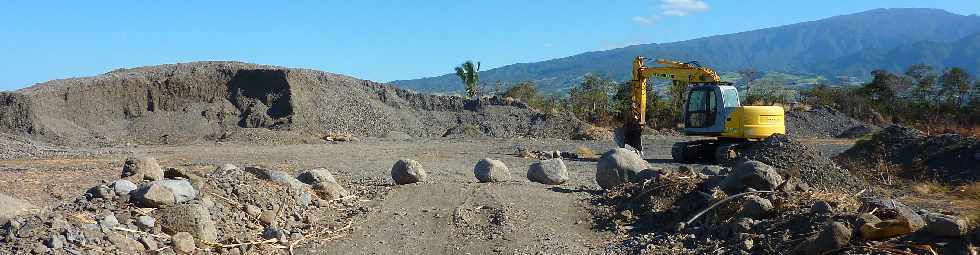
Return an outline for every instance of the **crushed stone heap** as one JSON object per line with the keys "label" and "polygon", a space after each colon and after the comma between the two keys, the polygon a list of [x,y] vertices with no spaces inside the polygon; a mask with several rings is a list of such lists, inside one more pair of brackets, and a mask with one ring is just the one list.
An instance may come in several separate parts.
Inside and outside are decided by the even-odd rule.
{"label": "crushed stone heap", "polygon": [[455,134],[453,130],[471,130],[490,137],[588,138],[593,127],[569,115],[540,113],[517,101],[499,98],[463,99],[459,97],[420,94],[378,83],[320,71],[231,62],[194,62],[117,70],[93,77],[64,79],[46,82],[13,92],[0,93],[0,132],[34,137],[50,143],[62,145],[106,145],[130,143],[147,144],[183,144],[206,140],[233,140],[238,136],[259,135],[263,132],[241,132],[250,129],[273,130],[319,138],[329,132],[342,132],[361,137],[382,137],[394,132],[419,137],[438,137]]}

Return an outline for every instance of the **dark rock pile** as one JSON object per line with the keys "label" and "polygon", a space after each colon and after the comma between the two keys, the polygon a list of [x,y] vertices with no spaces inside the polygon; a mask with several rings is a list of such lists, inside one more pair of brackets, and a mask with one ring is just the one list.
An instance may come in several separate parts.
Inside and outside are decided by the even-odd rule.
{"label": "dark rock pile", "polygon": [[[867,254],[889,249],[917,254],[930,254],[929,249],[944,254],[967,254],[971,251],[968,227],[960,216],[917,211],[895,200],[841,191],[825,191],[797,186],[791,188],[781,181],[773,168],[761,162],[747,161],[728,171],[716,171],[709,169],[698,171],[684,167],[677,170],[659,169],[647,178],[613,187],[593,202],[598,205],[593,211],[596,227],[629,234],[629,239],[611,248],[626,254]],[[929,245],[911,247],[907,243],[928,243]],[[730,174],[713,175],[714,172],[729,172]]]}
{"label": "dark rock pile", "polygon": [[850,117],[845,114],[827,106],[817,106],[807,110],[796,109],[785,112],[786,130],[787,134],[800,137],[817,138],[856,138],[870,133],[878,129],[878,127]]}
{"label": "dark rock pile", "polygon": [[916,129],[894,125],[885,128],[879,132],[872,135],[870,139],[860,141],[853,147],[835,158],[839,162],[851,169],[874,169],[868,167],[883,164],[892,164],[901,166],[905,168],[904,178],[923,178],[934,179],[949,183],[962,183],[980,180],[980,139],[954,134],[948,134],[928,135]]}
{"label": "dark rock pile", "polygon": [[777,168],[787,177],[821,190],[834,191],[857,192],[868,187],[867,182],[851,173],[846,169],[841,167],[821,152],[804,143],[797,141],[794,137],[786,135],[775,135],[760,142],[752,144],[739,156],[743,159],[755,160]]}

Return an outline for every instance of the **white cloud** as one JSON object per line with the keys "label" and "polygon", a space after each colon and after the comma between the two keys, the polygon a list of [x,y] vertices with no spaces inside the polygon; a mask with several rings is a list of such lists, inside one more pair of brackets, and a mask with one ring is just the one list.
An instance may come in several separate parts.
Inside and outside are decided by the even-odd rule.
{"label": "white cloud", "polygon": [[646,25],[654,25],[661,17],[657,15],[651,15],[649,16],[636,16],[632,17],[633,21],[639,24]]}
{"label": "white cloud", "polygon": [[694,13],[706,11],[711,7],[707,3],[701,0],[661,0],[660,8],[662,9],[662,14],[668,16],[686,16]]}
{"label": "white cloud", "polygon": [[659,14],[654,14],[646,16],[632,16],[632,22],[642,25],[653,25],[659,23],[659,21],[666,17],[673,16],[686,16],[709,10],[710,6],[703,0],[657,0],[659,3]]}

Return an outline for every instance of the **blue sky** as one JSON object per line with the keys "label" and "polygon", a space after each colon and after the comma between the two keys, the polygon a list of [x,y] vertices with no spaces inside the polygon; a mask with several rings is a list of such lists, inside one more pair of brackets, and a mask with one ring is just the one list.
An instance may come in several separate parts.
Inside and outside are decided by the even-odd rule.
{"label": "blue sky", "polygon": [[455,1],[433,0],[407,1],[291,1],[284,3],[244,1],[30,1],[4,1],[0,19],[0,90],[13,90],[52,79],[96,75],[118,68],[204,60],[230,60],[323,70],[382,82],[439,75],[450,72],[454,66],[467,59],[482,60],[484,70],[513,63],[538,61],[641,43],[668,42],[789,24],[885,7],[917,7],[938,8],[965,15],[980,13],[980,4],[975,0],[949,0],[945,1],[867,0],[782,1],[760,0],[621,0]]}

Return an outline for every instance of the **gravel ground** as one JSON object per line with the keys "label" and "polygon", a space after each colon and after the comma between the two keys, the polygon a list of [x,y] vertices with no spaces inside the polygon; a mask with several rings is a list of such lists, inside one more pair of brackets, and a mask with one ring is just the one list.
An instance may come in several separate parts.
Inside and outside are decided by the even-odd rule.
{"label": "gravel ground", "polygon": [[[303,169],[325,167],[332,172],[340,184],[365,199],[354,207],[365,210],[354,218],[354,231],[349,235],[334,241],[297,247],[300,254],[380,254],[403,253],[443,254],[474,253],[534,254],[538,252],[572,254],[622,253],[624,236],[617,232],[597,229],[593,219],[591,201],[600,189],[595,182],[595,161],[565,159],[571,180],[556,187],[529,182],[525,177],[527,167],[535,160],[518,157],[517,148],[542,151],[555,150],[574,152],[584,146],[599,154],[615,146],[612,142],[547,139],[523,139],[365,138],[357,142],[318,144],[269,145],[229,142],[174,146],[134,146],[120,149],[125,153],[58,158],[9,160],[0,160],[0,192],[23,198],[42,207],[51,207],[66,199],[74,197],[90,187],[118,178],[124,159],[130,155],[148,155],[157,158],[161,165],[200,170],[202,174],[215,165],[230,163],[237,165],[264,165],[294,174]],[[429,173],[429,182],[422,184],[394,186],[389,174],[392,163],[403,158],[419,160]],[[669,152],[673,142],[694,139],[690,137],[647,136],[644,142],[647,149],[646,159],[653,165],[675,169],[681,165],[671,162]],[[507,164],[514,179],[509,182],[484,184],[476,182],[472,168],[478,160],[488,157],[495,158]],[[698,170],[703,165],[687,165]]]}

